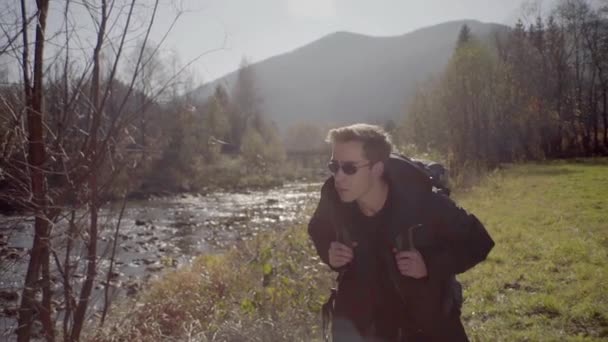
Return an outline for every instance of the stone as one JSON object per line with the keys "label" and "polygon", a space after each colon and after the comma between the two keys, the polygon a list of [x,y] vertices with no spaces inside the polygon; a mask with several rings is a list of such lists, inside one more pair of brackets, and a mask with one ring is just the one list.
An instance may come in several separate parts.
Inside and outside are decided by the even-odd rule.
{"label": "stone", "polygon": [[155,265],[148,266],[146,269],[147,271],[152,272],[158,272],[165,268],[164,267],[162,264],[153,264]]}
{"label": "stone", "polygon": [[19,293],[16,291],[9,291],[3,290],[1,291],[0,292],[0,300],[11,301],[17,301],[19,298]]}
{"label": "stone", "polygon": [[4,314],[9,317],[16,317],[18,313],[18,309],[20,309],[16,306],[6,306],[3,311]]}

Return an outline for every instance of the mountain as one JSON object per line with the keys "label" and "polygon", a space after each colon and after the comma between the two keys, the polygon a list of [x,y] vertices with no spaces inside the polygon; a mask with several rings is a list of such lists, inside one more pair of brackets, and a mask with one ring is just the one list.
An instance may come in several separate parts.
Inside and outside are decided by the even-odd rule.
{"label": "mountain", "polygon": [[[337,124],[362,121],[379,123],[389,119],[399,118],[409,98],[413,95],[417,83],[443,70],[453,52],[459,31],[463,24],[468,24],[475,37],[491,40],[495,31],[504,31],[507,27],[502,25],[469,20],[444,23],[420,29],[400,36],[388,37],[373,37],[345,32],[334,33],[288,53],[282,54],[251,65],[255,75],[256,89],[261,99],[264,112],[282,128],[298,122],[308,121],[324,124],[330,123]],[[231,91],[238,73],[233,72],[196,90],[198,98],[204,98],[212,94],[217,84],[221,84]]]}

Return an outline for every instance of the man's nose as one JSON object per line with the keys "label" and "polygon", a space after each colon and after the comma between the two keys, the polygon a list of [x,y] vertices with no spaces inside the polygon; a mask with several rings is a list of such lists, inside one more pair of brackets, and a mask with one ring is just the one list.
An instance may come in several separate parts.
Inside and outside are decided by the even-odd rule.
{"label": "man's nose", "polygon": [[344,179],[346,176],[341,167],[334,175],[334,177],[335,181],[339,183],[344,180]]}

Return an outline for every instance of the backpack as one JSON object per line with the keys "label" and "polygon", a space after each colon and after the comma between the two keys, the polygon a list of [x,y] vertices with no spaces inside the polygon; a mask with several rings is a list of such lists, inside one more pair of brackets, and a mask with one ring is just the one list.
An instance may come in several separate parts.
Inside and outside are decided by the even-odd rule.
{"label": "backpack", "polygon": [[409,158],[402,156],[401,157],[405,159],[409,159],[412,163],[419,167],[430,179],[433,187],[433,191],[437,193],[443,194],[449,197],[451,192],[448,183],[449,183],[448,176],[448,170],[441,164],[437,162],[421,159]]}

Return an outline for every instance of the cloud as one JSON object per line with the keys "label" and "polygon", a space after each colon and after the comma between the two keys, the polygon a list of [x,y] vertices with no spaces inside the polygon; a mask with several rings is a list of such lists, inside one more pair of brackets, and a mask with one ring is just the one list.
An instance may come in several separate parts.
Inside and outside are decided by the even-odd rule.
{"label": "cloud", "polygon": [[335,14],[335,0],[288,0],[288,11],[290,15],[300,17],[311,17],[315,18],[320,17],[333,17]]}

